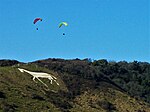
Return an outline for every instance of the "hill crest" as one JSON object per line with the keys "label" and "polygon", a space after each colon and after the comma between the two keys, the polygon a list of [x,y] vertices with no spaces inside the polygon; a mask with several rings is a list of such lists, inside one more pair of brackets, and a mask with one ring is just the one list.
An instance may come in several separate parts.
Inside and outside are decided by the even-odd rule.
{"label": "hill crest", "polygon": [[[1,105],[0,110],[5,111],[26,111],[30,110],[35,111],[46,111],[44,112],[50,111],[55,112],[68,111],[72,112],[81,111],[99,112],[114,111],[123,112],[129,111],[148,112],[150,111],[149,104],[138,98],[132,96],[119,85],[115,82],[109,77],[107,75],[103,69],[107,66],[116,67],[115,63],[110,63],[105,60],[100,60],[97,62],[91,62],[88,60],[81,60],[77,59],[73,60],[53,59],[49,59],[47,60],[40,60],[35,62],[27,63],[21,63],[15,60],[16,63],[10,61],[3,60],[3,63],[7,62],[7,64],[3,64],[0,68],[0,103]],[[52,73],[56,78],[57,76],[60,87],[56,84],[52,84],[46,79],[40,79],[49,86],[47,88],[39,82],[35,83],[32,79],[32,76],[27,73],[22,73],[18,71],[17,67],[20,67],[32,71],[37,72]],[[147,67],[147,63],[141,64]],[[135,71],[137,69],[133,67]],[[112,71],[115,73],[117,71]],[[137,62],[133,64],[137,64]],[[96,71],[99,70],[99,72]]]}

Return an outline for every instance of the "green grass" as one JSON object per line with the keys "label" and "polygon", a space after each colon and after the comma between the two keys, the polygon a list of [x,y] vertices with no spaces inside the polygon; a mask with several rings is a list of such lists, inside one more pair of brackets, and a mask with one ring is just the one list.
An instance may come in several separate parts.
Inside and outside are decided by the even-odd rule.
{"label": "green grass", "polygon": [[[2,104],[4,105],[1,105],[0,110],[1,110],[5,109],[7,112],[7,108],[12,108],[16,111],[20,112],[21,111],[25,112],[34,111],[32,112],[39,111],[47,112],[50,111],[60,111],[57,107],[47,100],[47,97],[45,97],[45,93],[48,91],[49,91],[53,90],[57,92],[59,90],[65,90],[66,88],[64,84],[62,83],[61,79],[57,79],[60,84],[60,86],[56,85],[55,83],[51,84],[50,84],[49,80],[44,79],[40,79],[49,86],[48,88],[38,81],[37,82],[39,83],[35,83],[32,79],[32,76],[26,73],[22,73],[19,71],[18,70],[16,66],[12,67],[0,67],[0,91],[4,93],[6,97],[5,99],[1,99],[0,102],[1,100],[0,104]],[[52,72],[57,78],[58,74],[43,68],[41,68],[33,65],[23,65],[19,67],[21,68],[25,68],[29,70],[36,71],[41,71],[50,73]],[[33,95],[34,96],[40,96],[39,100],[38,98],[33,99]],[[40,98],[43,98],[43,100],[40,100]]]}
{"label": "green grass", "polygon": [[[102,81],[98,88],[89,88],[82,91],[82,94],[77,95],[74,99],[70,99],[66,96],[63,96],[62,91],[67,94],[68,90],[67,87],[63,80],[62,80],[60,75],[53,71],[42,67],[40,67],[34,64],[20,64],[22,65],[18,65],[6,67],[0,67],[0,92],[4,93],[5,98],[0,98],[0,112],[60,112],[64,111],[77,112],[127,112],[134,112],[141,111],[150,112],[150,106],[146,103],[140,100],[139,101],[116,89],[111,87],[109,83],[103,82]],[[49,80],[45,79],[40,79],[49,86],[47,87],[49,88],[45,87],[41,82],[36,83],[32,80],[32,76],[30,74],[26,73],[22,73],[17,69],[18,67],[33,71],[35,71],[51,73],[58,78],[58,82],[61,86],[58,86],[54,83],[51,85]],[[71,78],[75,77],[72,75],[63,73],[66,78],[70,75]]]}

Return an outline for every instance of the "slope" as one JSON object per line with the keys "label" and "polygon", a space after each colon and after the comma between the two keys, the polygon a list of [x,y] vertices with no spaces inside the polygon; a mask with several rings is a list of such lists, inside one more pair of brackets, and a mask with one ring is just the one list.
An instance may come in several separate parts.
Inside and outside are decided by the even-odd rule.
{"label": "slope", "polygon": [[[149,112],[150,110],[149,104],[148,104],[141,100],[138,100],[129,96],[126,92],[114,83],[110,79],[100,74],[102,76],[96,80],[89,74],[93,75],[94,69],[87,65],[87,61],[74,60],[69,61],[61,60],[51,59],[49,60],[45,60],[41,60],[37,62],[29,63],[21,63],[11,64],[10,60],[8,64],[3,63],[5,66],[0,67],[0,112],[38,112],[80,112]],[[60,85],[58,86],[55,82],[51,85],[49,80],[40,78],[42,81],[48,85],[48,88],[40,82],[35,83],[32,79],[33,78],[30,74],[26,73],[21,73],[17,68],[23,68],[30,71],[39,72],[43,72],[52,74],[57,77],[57,81]],[[74,65],[72,66],[72,61]],[[73,67],[70,69],[68,68]]]}

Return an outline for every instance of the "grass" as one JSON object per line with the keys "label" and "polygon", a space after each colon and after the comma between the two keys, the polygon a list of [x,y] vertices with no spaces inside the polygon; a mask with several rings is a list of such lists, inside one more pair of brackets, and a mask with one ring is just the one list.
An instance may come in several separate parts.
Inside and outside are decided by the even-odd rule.
{"label": "grass", "polygon": [[[48,88],[47,88],[43,85],[40,82],[36,83],[32,80],[32,76],[26,73],[22,73],[19,71],[18,70],[16,66],[13,67],[0,67],[0,92],[3,92],[6,97],[7,98],[1,98],[0,103],[1,104],[0,110],[4,111],[8,111],[15,110],[15,112],[21,112],[19,111],[27,112],[31,111],[31,110],[35,112],[36,111],[51,112],[49,111],[59,112],[60,110],[53,104],[47,100],[47,97],[45,97],[45,92],[53,90],[57,92],[59,90],[65,90],[66,88],[64,84],[62,83],[61,79],[57,79],[60,84],[60,86],[58,86],[54,83],[51,85],[49,81],[49,80],[44,79],[40,79],[43,81],[50,87]],[[33,71],[41,71],[50,73],[52,72],[56,77],[59,75],[52,71],[46,70],[48,69],[43,69],[39,67],[35,67],[34,65],[23,65],[18,67],[29,69]],[[40,99],[44,98],[43,99],[43,100]],[[37,96],[39,97],[34,97]]]}
{"label": "grass", "polygon": [[[59,92],[61,91],[68,92],[67,86],[66,85],[61,78],[60,75],[53,71],[42,67],[40,67],[34,64],[22,64],[18,66],[18,65],[6,67],[0,67],[0,95],[1,93],[0,102],[0,112],[60,112],[64,111],[77,112],[136,112],[141,111],[150,112],[150,105],[140,100],[138,100],[127,95],[127,94],[120,91],[114,88],[111,88],[108,83],[104,82],[100,82],[102,83],[99,87],[92,89],[89,87],[88,91],[87,89],[81,94],[77,95],[74,99],[70,100],[69,98],[65,97],[60,93]],[[22,73],[17,69],[18,67],[33,71],[35,71],[51,73],[56,77],[58,78],[58,82],[61,86],[57,86],[55,83],[51,85],[48,79],[42,79],[43,82],[47,84],[50,88],[47,88],[43,85],[40,82],[36,83],[32,80],[32,76],[27,73]]]}
{"label": "grass", "polygon": [[79,96],[74,99],[75,104],[76,104],[73,109],[71,109],[72,112],[77,111],[82,111],[83,108],[87,110],[84,111],[91,112],[136,112],[140,111],[145,112],[150,112],[150,105],[146,103],[145,102],[140,100],[136,100],[136,99],[129,96],[128,95],[117,90],[115,90],[111,88],[106,88],[102,87],[99,89],[91,90],[83,93],[83,94]]}

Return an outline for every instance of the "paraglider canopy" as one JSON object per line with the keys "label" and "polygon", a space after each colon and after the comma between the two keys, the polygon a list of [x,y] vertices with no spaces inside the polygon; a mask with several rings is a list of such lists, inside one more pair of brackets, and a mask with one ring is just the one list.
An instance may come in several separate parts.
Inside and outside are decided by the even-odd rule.
{"label": "paraglider canopy", "polygon": [[40,20],[41,21],[43,20],[40,18],[36,18],[33,23],[35,24],[36,22]]}
{"label": "paraglider canopy", "polygon": [[[34,18],[33,24],[35,24],[39,21],[43,21],[42,20],[41,18],[36,18],[35,20]],[[35,29],[38,30],[38,28]],[[37,26],[37,25],[36,24],[36,26]]]}
{"label": "paraglider canopy", "polygon": [[68,26],[68,23],[66,22],[62,22],[59,24],[59,28],[63,26],[64,24],[64,26]]}
{"label": "paraglider canopy", "polygon": [[[68,26],[68,23],[66,22],[62,22],[59,24],[59,28],[61,28],[63,26]],[[65,35],[65,33],[62,34]]]}

